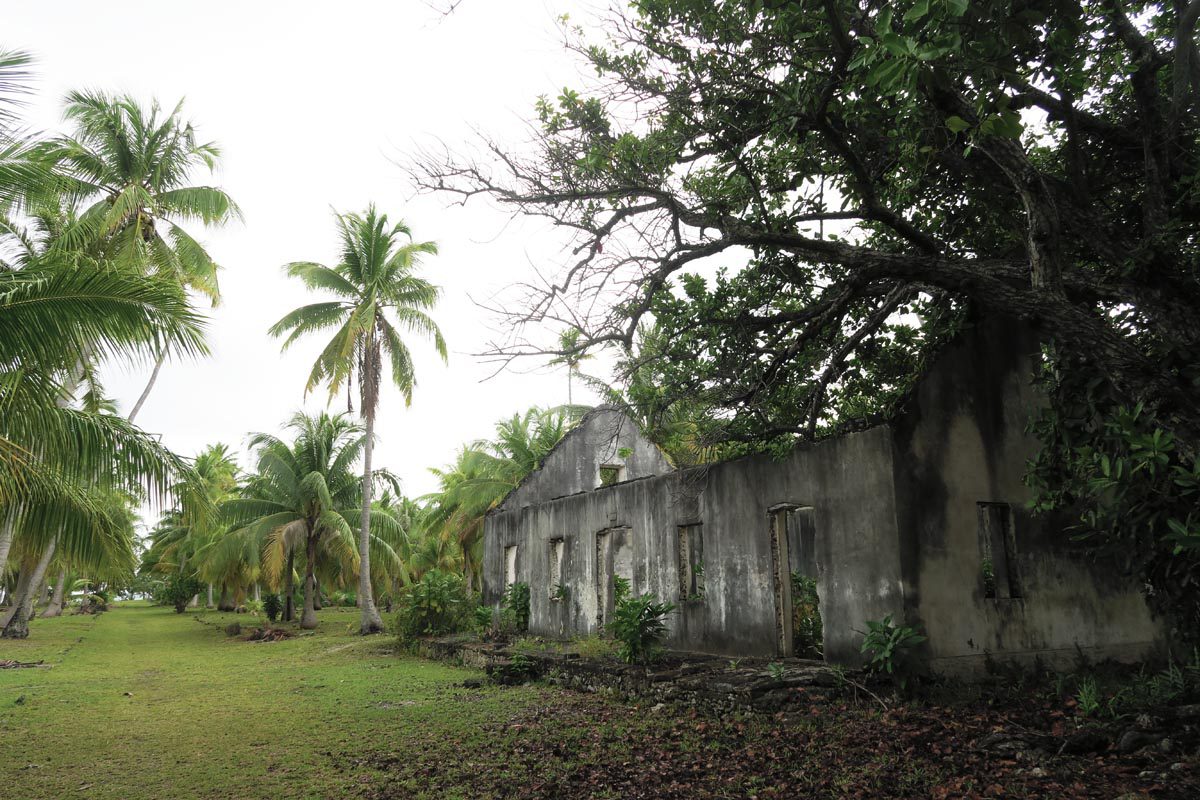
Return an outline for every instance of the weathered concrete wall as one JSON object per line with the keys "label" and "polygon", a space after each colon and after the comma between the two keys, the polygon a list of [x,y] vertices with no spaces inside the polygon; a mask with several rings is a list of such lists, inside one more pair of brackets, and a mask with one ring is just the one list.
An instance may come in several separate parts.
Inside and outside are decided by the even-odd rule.
{"label": "weathered concrete wall", "polygon": [[[815,565],[827,660],[857,664],[864,622],[886,616],[920,626],[929,637],[922,651],[939,670],[974,670],[983,666],[985,652],[1002,659],[1041,656],[1050,663],[1066,663],[1081,649],[1095,657],[1143,657],[1163,634],[1132,582],[1079,557],[1058,525],[1026,511],[1030,494],[1022,479],[1037,444],[1024,430],[1040,399],[1030,384],[1039,341],[1026,327],[997,318],[977,326],[940,355],[896,423],[798,448],[785,458],[752,457],[677,473],[619,412],[605,408],[590,415],[485,523],[485,601],[498,604],[504,585],[504,547],[517,546],[516,578],[531,585],[531,631],[556,638],[598,631],[603,623],[613,571],[631,580],[633,591],[676,602],[668,645],[676,649],[731,655],[775,656],[779,649],[771,531],[774,508],[810,506],[815,545],[804,561]],[[980,503],[1000,504],[1008,516],[1016,596],[985,597],[980,538]],[[680,585],[679,527],[700,526],[704,596],[691,598]],[[562,539],[561,579],[568,596],[555,599],[550,560],[557,540]],[[597,489],[600,465],[624,464],[625,482]]]}
{"label": "weathered concrete wall", "polygon": [[[676,602],[680,609],[670,620],[672,648],[733,655],[775,655],[777,642],[769,511],[781,505],[812,506],[816,532],[816,560],[827,657],[840,662],[856,662],[863,621],[902,611],[903,605],[889,429],[879,428],[797,450],[781,461],[756,456],[686,472],[641,479],[523,507],[512,503],[488,517],[485,538],[485,600],[497,603],[503,588],[503,547],[518,545],[518,577],[532,586],[531,631],[542,635],[563,636],[598,631],[601,606],[602,564],[596,537],[616,528],[630,547],[632,589]],[[702,525],[705,595],[689,601],[679,596],[678,526],[697,523]],[[550,569],[551,539],[564,539],[562,575],[569,594],[565,600],[551,600]]]}
{"label": "weathered concrete wall", "polygon": [[541,468],[530,475],[501,505],[501,509],[517,508],[572,494],[592,490],[598,486],[600,466],[619,465],[624,469],[624,481],[668,473],[673,469],[660,450],[642,436],[633,422],[620,412],[612,408],[602,407],[589,412],[572,431],[568,433],[545,460]]}
{"label": "weathered concrete wall", "polygon": [[[977,325],[943,352],[910,400],[907,413],[895,422],[896,493],[902,537],[909,620],[926,628],[928,654],[935,667],[949,671],[978,669],[988,651],[997,658],[1020,659],[1039,654],[1049,663],[1066,663],[1075,657],[1077,646],[1093,657],[1142,657],[1162,635],[1132,581],[1081,558],[1071,547],[1068,534],[1052,521],[1034,516],[1026,509],[1032,493],[1023,483],[1027,460],[1036,455],[1037,442],[1024,431],[1040,400],[1031,382],[1040,347],[1037,337],[1026,325],[995,317]],[[981,563],[979,507],[979,502],[1009,504],[1020,598],[985,597]]]}

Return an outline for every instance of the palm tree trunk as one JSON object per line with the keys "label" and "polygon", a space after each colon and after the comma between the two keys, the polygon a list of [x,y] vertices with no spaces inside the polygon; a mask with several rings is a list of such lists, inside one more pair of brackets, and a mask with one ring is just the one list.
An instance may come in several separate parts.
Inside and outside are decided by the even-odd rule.
{"label": "palm tree trunk", "polygon": [[47,594],[49,590],[49,574],[44,574],[37,591],[34,593],[33,610],[36,611],[37,607],[46,600]]}
{"label": "palm tree trunk", "polygon": [[372,495],[372,465],[375,410],[373,405],[364,408],[366,424],[364,454],[364,470],[362,482],[362,507],[359,540],[359,551],[360,559],[358,601],[360,609],[360,634],[365,635],[382,632],[384,628],[382,620],[374,602],[372,587],[369,552],[370,544],[370,515]]}
{"label": "palm tree trunk", "polygon": [[25,595],[28,589],[33,570],[32,565],[23,565],[17,576],[17,582],[12,593],[9,596],[10,604],[8,610],[2,615],[0,615],[0,629],[6,626],[15,614],[21,598]]}
{"label": "palm tree trunk", "polygon": [[284,589],[285,596],[284,601],[284,606],[283,621],[287,622],[291,622],[295,619],[294,596],[294,547],[289,547],[286,570]]}
{"label": "palm tree trunk", "polygon": [[0,525],[0,574],[3,574],[11,547],[15,534],[15,510],[7,514]]}
{"label": "palm tree trunk", "polygon": [[207,585],[207,597],[206,608],[210,609],[214,608],[213,589],[213,585],[210,581]]}
{"label": "palm tree trunk", "polygon": [[52,598],[49,604],[40,616],[43,618],[49,618],[61,616],[65,597],[65,587],[68,576],[66,566],[60,569],[57,581],[56,581]]}
{"label": "palm tree trunk", "polygon": [[127,419],[132,423],[142,407],[155,384],[166,357],[166,349],[162,347],[157,356],[154,368],[146,386],[141,395],[130,412]]}
{"label": "palm tree trunk", "polygon": [[323,606],[321,598],[321,589],[319,581],[314,578],[315,584],[314,597],[313,601],[315,610],[321,610]]}
{"label": "palm tree trunk", "polygon": [[260,584],[256,581],[253,586],[253,595],[255,602],[261,602]]}
{"label": "palm tree trunk", "polygon": [[17,597],[13,607],[14,613],[0,634],[0,638],[27,638],[29,634],[29,622],[33,612],[34,588],[40,585],[52,559],[56,548],[57,536],[46,548],[34,569],[24,596]]}
{"label": "palm tree trunk", "polygon": [[306,569],[303,612],[300,627],[306,629],[315,629],[317,625],[316,609],[313,602],[316,585],[314,572],[317,549],[317,536],[310,533],[307,539],[306,550],[307,562]]}
{"label": "palm tree trunk", "polygon": [[228,584],[222,581],[217,607],[218,610],[224,612],[235,611],[235,605],[231,599]]}

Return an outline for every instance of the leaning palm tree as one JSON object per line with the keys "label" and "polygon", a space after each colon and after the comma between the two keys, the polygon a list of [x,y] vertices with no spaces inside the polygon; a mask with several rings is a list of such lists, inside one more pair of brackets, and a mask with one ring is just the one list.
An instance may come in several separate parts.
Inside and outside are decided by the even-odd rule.
{"label": "leaning palm tree", "polygon": [[360,631],[364,634],[380,632],[384,627],[373,597],[369,554],[372,462],[375,423],[382,372],[389,367],[392,380],[410,404],[415,381],[412,358],[401,331],[431,338],[439,355],[446,360],[446,345],[439,329],[426,312],[436,304],[440,289],[416,274],[421,256],[438,252],[433,242],[413,242],[409,228],[401,222],[389,227],[387,216],[378,213],[372,204],[365,213],[336,215],[341,247],[339,262],[332,268],[311,262],[295,262],[284,267],[288,275],[300,278],[310,290],[329,291],[339,299],[307,305],[292,311],[269,329],[273,337],[287,335],[283,350],[308,333],[335,328],[335,333],[311,369],[305,393],[326,384],[332,398],[357,370],[366,438],[363,456],[362,503],[359,547],[361,562],[358,597],[361,614]]}
{"label": "leaning palm tree", "polygon": [[[101,92],[78,91],[68,94],[65,118],[74,125],[73,135],[53,140],[45,149],[45,157],[66,175],[72,195],[81,199],[86,205],[55,246],[64,251],[98,250],[107,261],[141,272],[168,277],[182,286],[207,296],[215,306],[219,300],[218,265],[204,248],[178,222],[190,220],[214,227],[241,217],[235,202],[220,188],[191,184],[193,172],[201,166],[213,171],[221,153],[215,143],[199,141],[192,123],[182,118],[182,101],[165,115],[156,101],[147,110],[130,96],[114,96]],[[146,387],[129,414],[131,422],[143,406],[168,355],[179,351],[178,342],[165,338],[156,343],[153,371]]]}

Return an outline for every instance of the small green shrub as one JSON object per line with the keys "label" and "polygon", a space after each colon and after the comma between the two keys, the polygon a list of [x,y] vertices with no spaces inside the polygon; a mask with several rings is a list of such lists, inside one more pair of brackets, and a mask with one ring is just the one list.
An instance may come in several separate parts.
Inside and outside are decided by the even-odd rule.
{"label": "small green shrub", "polygon": [[674,603],[660,602],[650,593],[635,597],[623,597],[616,605],[612,620],[607,627],[618,643],[618,656],[628,663],[650,664],[661,655],[661,644],[668,632],[665,622],[667,616],[675,610]]}
{"label": "small green shrub", "polygon": [[861,649],[862,653],[871,656],[867,666],[872,672],[896,675],[906,651],[927,640],[915,628],[893,625],[891,614],[878,621],[868,620],[866,624],[868,628]]}
{"label": "small green shrub", "polygon": [[538,666],[536,662],[523,653],[515,653],[506,662],[495,664],[490,670],[490,677],[494,682],[506,685],[514,685],[526,683],[538,677]]}
{"label": "small green shrub", "polygon": [[568,600],[569,596],[569,591],[567,586],[561,583],[557,583],[553,588],[550,594],[550,601],[564,602]]}
{"label": "small green shrub", "polygon": [[772,663],[768,664],[767,671],[770,678],[775,681],[780,681],[784,678],[786,671],[785,665],[777,661]]}
{"label": "small green shrub", "polygon": [[477,629],[485,631],[491,628],[493,624],[493,610],[490,606],[484,605],[479,605],[474,609],[473,616],[474,624]]}
{"label": "small green shrub", "polygon": [[267,593],[262,597],[263,611],[269,622],[273,624],[277,619],[282,611],[282,601],[279,595],[274,593]]}
{"label": "small green shrub", "polygon": [[619,605],[631,595],[631,581],[618,575],[613,577],[613,591],[614,607]]}
{"label": "small green shrub", "polygon": [[1101,706],[1099,689],[1094,678],[1089,677],[1080,682],[1077,695],[1078,709],[1086,716],[1094,716]]}
{"label": "small green shrub", "polygon": [[408,586],[400,597],[397,615],[397,631],[402,640],[419,636],[448,634],[464,630],[473,618],[472,607],[467,598],[463,579],[459,576],[432,570],[424,574],[421,580]]}
{"label": "small green shrub", "polygon": [[172,605],[177,613],[183,613],[191,599],[203,589],[204,585],[193,576],[183,576],[178,574],[173,576],[164,583],[161,594],[155,597],[155,601],[165,605]]}
{"label": "small green shrub", "polygon": [[519,632],[527,631],[530,614],[530,588],[527,583],[515,582],[508,587],[503,597],[502,606],[505,626]]}
{"label": "small green shrub", "polygon": [[343,590],[334,591],[329,597],[331,604],[342,607],[348,607],[355,606],[357,602],[356,593],[352,591]]}

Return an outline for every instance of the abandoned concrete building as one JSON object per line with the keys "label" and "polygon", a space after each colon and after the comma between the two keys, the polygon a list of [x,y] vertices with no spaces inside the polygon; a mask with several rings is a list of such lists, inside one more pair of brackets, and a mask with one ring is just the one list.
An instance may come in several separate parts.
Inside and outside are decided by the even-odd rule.
{"label": "abandoned concrete building", "polygon": [[927,636],[922,655],[935,671],[978,671],[988,658],[1066,665],[1081,651],[1091,658],[1137,659],[1161,643],[1162,631],[1132,580],[1081,557],[1051,522],[1026,510],[1030,494],[1022,479],[1036,445],[1025,429],[1038,400],[1030,381],[1040,342],[1025,326],[995,318],[975,326],[941,351],[897,418],[887,424],[798,447],[784,459],[756,456],[679,471],[617,410],[602,408],[590,413],[485,520],[484,600],[498,606],[506,586],[520,580],[531,587],[529,632],[562,639],[600,631],[612,612],[614,576],[630,581],[633,594],[649,593],[675,603],[667,646],[675,650],[739,656],[781,657],[797,653],[793,589],[799,577],[816,581],[824,659],[848,665],[859,663],[864,622],[885,617],[917,627]]}

